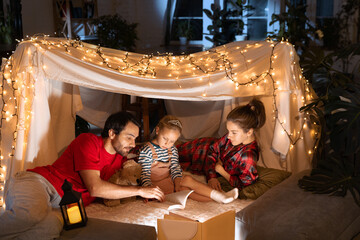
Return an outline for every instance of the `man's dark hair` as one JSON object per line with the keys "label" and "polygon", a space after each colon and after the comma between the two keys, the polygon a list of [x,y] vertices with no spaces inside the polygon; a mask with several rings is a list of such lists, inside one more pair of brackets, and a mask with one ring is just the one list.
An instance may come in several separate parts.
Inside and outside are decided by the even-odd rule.
{"label": "man's dark hair", "polygon": [[140,128],[140,124],[133,115],[128,112],[124,111],[123,111],[112,114],[108,117],[105,123],[103,130],[101,134],[102,137],[105,138],[109,137],[108,133],[110,129],[114,129],[113,130],[115,134],[119,134],[125,127],[128,123],[128,122],[132,122],[133,123]]}

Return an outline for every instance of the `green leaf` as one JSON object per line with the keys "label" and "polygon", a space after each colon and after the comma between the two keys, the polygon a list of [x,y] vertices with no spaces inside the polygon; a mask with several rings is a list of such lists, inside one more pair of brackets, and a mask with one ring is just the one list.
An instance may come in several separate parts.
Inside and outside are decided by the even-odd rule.
{"label": "green leaf", "polygon": [[213,15],[210,10],[206,9],[203,9],[203,11],[207,16],[208,18],[213,19]]}

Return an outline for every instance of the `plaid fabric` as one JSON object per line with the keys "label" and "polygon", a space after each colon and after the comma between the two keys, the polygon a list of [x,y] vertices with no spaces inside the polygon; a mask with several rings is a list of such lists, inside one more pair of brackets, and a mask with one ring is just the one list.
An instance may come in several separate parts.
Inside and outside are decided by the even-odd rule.
{"label": "plaid fabric", "polygon": [[215,138],[200,138],[175,146],[178,148],[179,160],[181,166],[183,170],[189,171],[195,174],[203,175],[204,173],[203,169],[206,157],[209,149],[211,145],[215,143],[219,139]]}
{"label": "plaid fabric", "polygon": [[231,175],[229,183],[234,187],[238,187],[240,191],[244,186],[250,185],[255,182],[258,177],[256,167],[256,163],[258,159],[258,155],[259,151],[256,141],[254,141],[246,145],[233,146],[227,136],[227,134],[220,139],[212,145],[210,147],[209,152],[204,165],[204,171],[206,176],[208,180],[217,176],[215,169],[216,162],[221,159],[224,169]]}

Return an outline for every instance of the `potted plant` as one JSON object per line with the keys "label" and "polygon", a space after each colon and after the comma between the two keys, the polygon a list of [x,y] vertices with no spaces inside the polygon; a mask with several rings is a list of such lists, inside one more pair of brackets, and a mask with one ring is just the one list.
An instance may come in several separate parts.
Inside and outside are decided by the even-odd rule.
{"label": "potted plant", "polygon": [[[328,91],[325,95],[320,97],[310,104],[300,109],[314,114],[309,115],[312,120],[319,119],[320,124],[323,129],[321,135],[321,143],[316,152],[315,165],[311,172],[310,176],[304,176],[298,183],[301,188],[307,191],[320,194],[330,194],[334,196],[345,196],[348,192],[352,195],[356,203],[360,208],[360,134],[360,103],[359,99],[360,93],[360,85],[351,81],[347,82],[346,76],[342,77],[335,73],[333,75],[338,83],[330,82],[327,83]],[[342,86],[336,86],[340,83],[345,84]]]}
{"label": "potted plant", "polygon": [[211,9],[203,9],[204,13],[212,20],[212,25],[208,25],[209,35],[213,36],[211,37],[206,36],[205,38],[210,41],[216,46],[222,45],[236,40],[236,36],[241,35],[243,31],[244,27],[244,21],[242,20],[243,10],[246,9],[254,9],[249,5],[245,5],[242,0],[228,0],[227,4],[233,6],[228,9],[226,5],[224,9],[222,9],[218,6],[214,4],[211,4]]}
{"label": "potted plant", "polygon": [[105,15],[97,18],[92,21],[97,26],[96,31],[97,36],[99,40],[94,44],[99,44],[104,47],[107,47],[116,49],[120,49],[130,51],[134,51],[136,44],[136,40],[138,39],[136,31],[137,23],[129,23],[124,19],[120,16],[116,14],[117,15]]}
{"label": "potted plant", "polygon": [[[337,45],[336,50],[326,52],[323,48],[314,45],[313,39],[318,30],[310,26],[310,22],[305,13],[306,5],[293,6],[287,1],[288,12],[273,16],[273,23],[280,22],[280,31],[275,34],[277,38],[285,38],[294,44],[300,55],[300,64],[303,69],[303,73],[306,78],[310,82],[318,97],[309,104],[299,109],[307,112],[312,123],[320,129],[319,133],[318,144],[314,150],[313,167],[310,176],[305,176],[297,182],[302,189],[321,194],[330,194],[336,196],[344,196],[349,192],[353,197],[356,203],[360,206],[360,100],[360,87],[355,76],[350,74],[346,68],[339,69],[336,65],[337,60],[348,61],[352,56],[360,55],[360,44],[341,44]],[[354,1],[348,1],[342,6],[354,9]],[[337,25],[333,25],[332,29],[338,29]],[[341,19],[333,22],[339,23]],[[338,17],[344,17],[341,13]]]}
{"label": "potted plant", "polygon": [[270,38],[275,38],[278,40],[283,40],[285,39],[294,44],[297,51],[300,55],[307,47],[309,47],[310,43],[314,38],[316,30],[312,25],[309,19],[306,14],[307,5],[303,4],[294,5],[288,0],[286,0],[285,3],[287,11],[279,14],[272,14],[272,20],[269,24],[270,26],[277,22],[280,27],[278,31],[274,32],[270,32]]}
{"label": "potted plant", "polygon": [[7,53],[11,52],[15,47],[13,32],[12,21],[13,23],[12,17],[10,13],[10,9],[8,4],[7,6],[7,14],[5,14],[1,5],[0,10],[0,48],[1,52],[0,57],[4,56],[5,57]]}
{"label": "potted plant", "polygon": [[192,38],[193,30],[191,24],[190,25],[190,20],[179,20],[177,24],[177,34],[179,38],[180,44],[181,45],[186,45],[187,41],[191,39]]}

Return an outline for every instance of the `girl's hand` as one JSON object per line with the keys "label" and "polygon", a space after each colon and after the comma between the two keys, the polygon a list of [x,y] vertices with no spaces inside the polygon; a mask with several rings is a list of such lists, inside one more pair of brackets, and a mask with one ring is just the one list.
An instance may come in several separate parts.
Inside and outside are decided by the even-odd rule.
{"label": "girl's hand", "polygon": [[217,178],[211,178],[208,182],[208,186],[216,190],[221,191],[222,191],[220,183]]}
{"label": "girl's hand", "polygon": [[174,182],[175,192],[177,192],[181,190],[181,184],[180,186],[181,179],[182,178],[178,177],[174,179]]}

